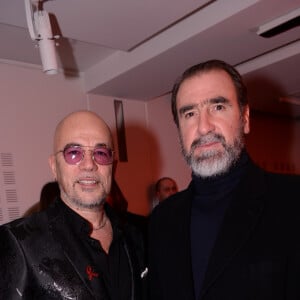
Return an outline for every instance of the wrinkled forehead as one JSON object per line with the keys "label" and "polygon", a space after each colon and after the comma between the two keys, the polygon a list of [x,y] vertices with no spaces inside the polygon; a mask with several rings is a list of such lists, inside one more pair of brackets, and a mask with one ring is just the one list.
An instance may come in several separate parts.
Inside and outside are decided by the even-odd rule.
{"label": "wrinkled forehead", "polygon": [[54,152],[61,150],[68,144],[73,143],[79,144],[85,146],[89,146],[93,147],[98,144],[104,144],[111,148],[112,148],[112,139],[110,131],[107,125],[100,119],[92,115],[78,115],[71,117],[64,120],[57,126],[54,137]]}

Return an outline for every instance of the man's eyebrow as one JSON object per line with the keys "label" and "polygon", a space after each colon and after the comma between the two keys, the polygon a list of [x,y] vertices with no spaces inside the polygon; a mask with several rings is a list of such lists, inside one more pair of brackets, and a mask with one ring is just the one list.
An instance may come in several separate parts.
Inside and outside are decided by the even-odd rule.
{"label": "man's eyebrow", "polygon": [[98,143],[95,145],[95,148],[101,147],[99,148],[103,147],[108,148],[110,147],[105,143]]}
{"label": "man's eyebrow", "polygon": [[192,104],[186,105],[180,108],[179,111],[179,115],[181,115],[190,110],[194,109],[199,106],[202,107],[209,104],[216,104],[221,103],[226,104],[230,102],[228,99],[222,96],[220,96],[211,98],[205,100],[199,104]]}
{"label": "man's eyebrow", "polygon": [[221,103],[225,104],[231,102],[228,99],[222,96],[218,96],[216,97],[210,98],[205,100],[201,103],[199,105],[200,107],[204,107],[205,105],[212,104],[217,104]]}
{"label": "man's eyebrow", "polygon": [[83,146],[81,144],[73,142],[66,144],[64,148],[73,147],[78,147]]}
{"label": "man's eyebrow", "polygon": [[189,105],[186,105],[180,108],[179,111],[179,115],[181,115],[185,113],[187,111],[194,109],[199,105],[195,104],[191,105],[193,104]]}
{"label": "man's eyebrow", "polygon": [[[66,144],[64,148],[71,147],[88,147],[84,145],[79,143],[73,142]],[[97,148],[100,147],[104,147],[108,148],[109,146],[105,143],[98,143],[93,147]]]}
{"label": "man's eyebrow", "polygon": [[219,97],[215,97],[208,100],[208,102],[213,104],[220,103],[225,103],[225,104],[230,102],[228,99],[222,96],[217,96]]}

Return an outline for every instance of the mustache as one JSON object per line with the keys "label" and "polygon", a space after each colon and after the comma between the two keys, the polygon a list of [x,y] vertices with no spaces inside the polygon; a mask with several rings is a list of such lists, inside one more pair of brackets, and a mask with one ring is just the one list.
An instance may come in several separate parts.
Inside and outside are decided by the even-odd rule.
{"label": "mustache", "polygon": [[216,133],[210,133],[208,134],[200,137],[194,140],[191,145],[191,149],[192,151],[197,147],[210,143],[216,142],[220,142],[223,146],[224,145],[226,144],[224,136],[220,134]]}

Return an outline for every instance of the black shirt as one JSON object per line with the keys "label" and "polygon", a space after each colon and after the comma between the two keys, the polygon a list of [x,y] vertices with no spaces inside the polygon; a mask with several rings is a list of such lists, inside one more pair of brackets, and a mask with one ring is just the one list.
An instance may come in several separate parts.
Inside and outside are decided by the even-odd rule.
{"label": "black shirt", "polygon": [[113,230],[113,237],[108,254],[103,250],[99,241],[90,237],[90,232],[91,228],[87,221],[68,207],[62,201],[61,204],[64,207],[66,219],[66,225],[71,227],[70,231],[74,231],[80,241],[82,248],[86,250],[86,252],[77,254],[83,256],[87,255],[92,263],[88,265],[82,264],[80,274],[84,278],[86,278],[86,283],[91,287],[95,294],[100,296],[96,299],[107,300],[129,300],[132,290],[132,274],[130,262],[123,233],[119,225],[118,220],[114,214],[108,206],[105,207],[106,212],[111,222]]}

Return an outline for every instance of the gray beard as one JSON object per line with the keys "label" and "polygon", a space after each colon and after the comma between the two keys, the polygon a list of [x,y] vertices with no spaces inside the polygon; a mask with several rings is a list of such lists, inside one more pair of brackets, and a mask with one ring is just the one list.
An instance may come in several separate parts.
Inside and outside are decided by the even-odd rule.
{"label": "gray beard", "polygon": [[[192,143],[190,152],[188,152],[184,149],[183,144],[182,137],[180,136],[181,151],[187,163],[191,168],[194,174],[197,176],[204,178],[217,176],[226,173],[237,161],[244,146],[244,136],[241,127],[238,134],[232,145],[226,144],[225,138],[221,134],[209,133],[206,135],[199,138]],[[204,152],[197,156],[195,154],[195,148],[199,145],[215,141],[221,142],[223,146],[223,150],[208,150]]]}
{"label": "gray beard", "polygon": [[[87,203],[83,202],[79,197],[78,199],[75,195],[71,195],[67,194],[62,186],[60,186],[60,190],[61,198],[64,202],[72,204],[79,208],[88,209],[92,209],[99,208],[103,205],[106,200],[106,198],[108,195],[108,193],[104,192],[101,198],[95,198],[91,203]],[[104,187],[102,182],[99,182],[100,185],[102,185],[104,191]]]}

